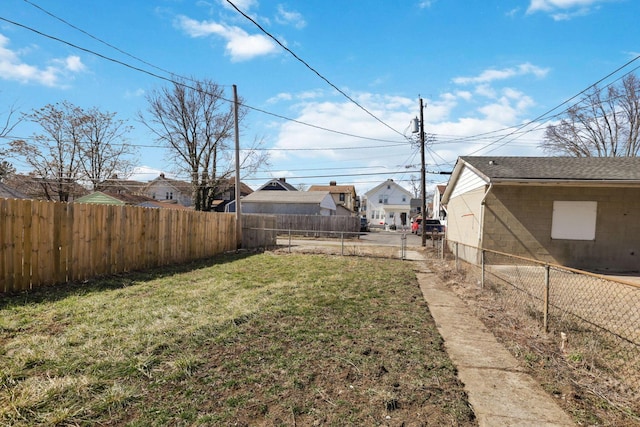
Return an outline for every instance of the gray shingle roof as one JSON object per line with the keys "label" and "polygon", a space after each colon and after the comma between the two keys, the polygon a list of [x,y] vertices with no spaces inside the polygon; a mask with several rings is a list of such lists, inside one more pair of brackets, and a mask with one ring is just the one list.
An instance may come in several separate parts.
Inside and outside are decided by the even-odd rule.
{"label": "gray shingle roof", "polygon": [[635,181],[640,182],[640,158],[633,157],[526,157],[463,156],[459,158],[492,181],[507,180],[538,180],[561,181],[573,180],[588,181]]}
{"label": "gray shingle roof", "polygon": [[0,198],[17,199],[24,199],[28,198],[25,194],[20,191],[10,187],[2,183],[0,183]]}
{"label": "gray shingle roof", "polygon": [[256,191],[246,196],[241,200],[244,202],[256,202],[287,203],[312,204],[318,204],[323,201],[325,197],[329,194],[328,192],[312,191],[314,192],[291,191],[266,191],[262,190],[260,191]]}

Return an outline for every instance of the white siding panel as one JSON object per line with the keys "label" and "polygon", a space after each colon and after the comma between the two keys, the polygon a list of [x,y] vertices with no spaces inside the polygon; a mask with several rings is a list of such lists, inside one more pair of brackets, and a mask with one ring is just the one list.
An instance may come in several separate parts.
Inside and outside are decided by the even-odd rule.
{"label": "white siding panel", "polygon": [[465,167],[462,171],[458,180],[451,194],[450,199],[452,199],[460,195],[474,190],[482,187],[486,185],[486,181],[477,174],[471,170]]}

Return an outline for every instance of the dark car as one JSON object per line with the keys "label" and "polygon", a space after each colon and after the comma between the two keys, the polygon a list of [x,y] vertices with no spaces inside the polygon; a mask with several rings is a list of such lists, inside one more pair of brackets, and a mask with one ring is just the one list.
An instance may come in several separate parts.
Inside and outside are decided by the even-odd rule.
{"label": "dark car", "polygon": [[[445,227],[439,219],[431,219],[427,218],[424,223],[425,233],[427,236],[434,233],[444,233]],[[417,217],[415,220],[419,226],[418,231],[417,229],[416,234],[422,234],[422,226],[423,226],[421,217]]]}
{"label": "dark car", "polygon": [[369,232],[369,226],[368,222],[366,218],[360,218],[360,232]]}

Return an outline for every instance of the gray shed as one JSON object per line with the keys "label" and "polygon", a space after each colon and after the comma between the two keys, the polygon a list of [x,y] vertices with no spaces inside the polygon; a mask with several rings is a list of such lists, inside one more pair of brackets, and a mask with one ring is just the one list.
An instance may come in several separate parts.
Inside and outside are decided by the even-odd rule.
{"label": "gray shed", "polygon": [[311,192],[293,191],[257,191],[248,195],[241,199],[241,212],[247,214],[276,214],[299,215],[319,215],[328,216],[336,214],[336,206],[335,202],[328,191],[326,192],[315,191]]}

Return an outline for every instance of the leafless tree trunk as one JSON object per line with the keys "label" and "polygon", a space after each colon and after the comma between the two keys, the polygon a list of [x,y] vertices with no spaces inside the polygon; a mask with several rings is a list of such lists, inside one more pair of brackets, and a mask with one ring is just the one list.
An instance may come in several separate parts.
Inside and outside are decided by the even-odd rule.
{"label": "leafless tree trunk", "polygon": [[[194,207],[198,210],[209,211],[221,181],[230,178],[235,171],[231,146],[234,128],[233,104],[225,99],[223,89],[215,83],[209,80],[188,83],[179,80],[171,86],[151,92],[147,97],[148,104],[147,115],[140,114],[139,118],[153,133],[157,141],[169,149],[173,156],[175,166],[190,177]],[[243,168],[254,168],[266,162],[266,157],[257,153],[255,146],[243,151]],[[240,119],[246,117],[246,109],[240,108]]]}
{"label": "leafless tree trunk", "polygon": [[629,74],[624,78],[619,86],[611,86],[605,91],[595,86],[581,102],[568,109],[566,118],[558,124],[548,126],[545,132],[544,142],[540,145],[545,151],[554,154],[578,157],[634,157],[638,155],[640,148],[640,80],[633,74]]}

